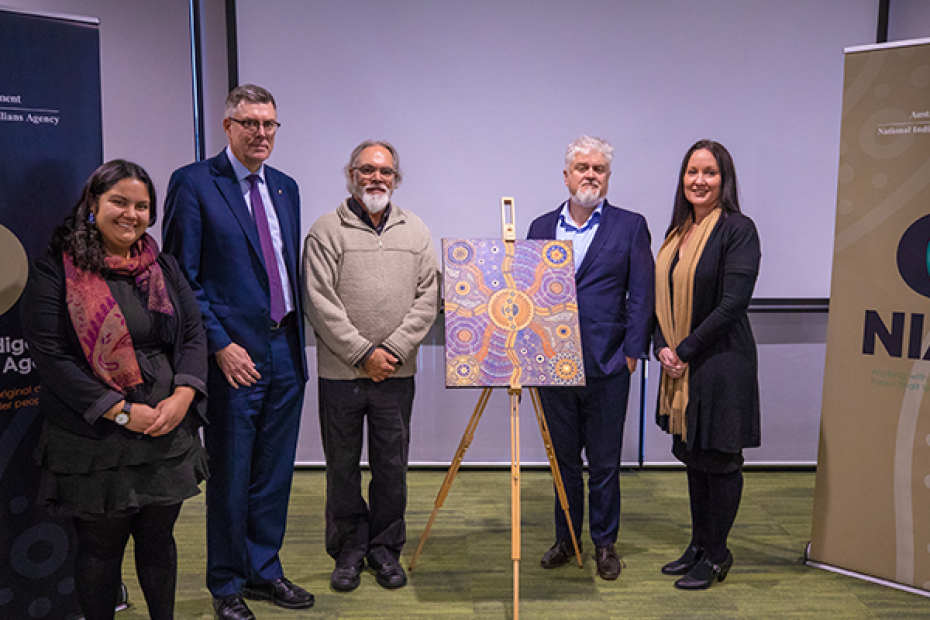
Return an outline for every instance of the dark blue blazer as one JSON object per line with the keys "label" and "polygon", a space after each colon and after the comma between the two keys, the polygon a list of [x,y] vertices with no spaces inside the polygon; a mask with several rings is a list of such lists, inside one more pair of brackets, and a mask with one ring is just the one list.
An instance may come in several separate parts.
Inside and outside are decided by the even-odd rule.
{"label": "dark blue blazer", "polygon": [[[647,358],[655,291],[654,284],[655,270],[646,220],[642,215],[612,206],[605,201],[598,229],[576,275],[580,327],[586,376],[593,377],[609,376],[621,372],[626,365],[626,358]],[[537,218],[530,226],[527,239],[554,239],[563,202],[560,207]]]}
{"label": "dark blue blazer", "polygon": [[[243,197],[232,166],[224,150],[214,158],[182,167],[174,172],[169,182],[163,226],[163,249],[175,257],[186,274],[201,308],[209,355],[234,342],[245,348],[254,360],[266,358],[271,336],[269,282],[256,226]],[[297,314],[302,352],[305,343],[298,275],[300,232],[300,208],[298,186],[292,178],[266,164],[265,179],[281,228],[291,296]],[[304,382],[308,377],[305,355],[301,355]]]}

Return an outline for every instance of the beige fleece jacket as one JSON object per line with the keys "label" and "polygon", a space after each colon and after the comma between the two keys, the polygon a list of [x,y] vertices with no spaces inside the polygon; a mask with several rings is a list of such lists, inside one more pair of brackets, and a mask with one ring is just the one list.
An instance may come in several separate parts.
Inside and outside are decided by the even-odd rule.
{"label": "beige fleece jacket", "polygon": [[344,201],[336,210],[321,217],[314,223],[304,242],[302,266],[304,314],[317,335],[317,372],[322,379],[349,380],[367,377],[365,371],[357,365],[373,346],[384,346],[401,361],[395,377],[412,376],[416,371],[416,351],[435,320],[439,308],[440,286],[439,266],[429,230],[420,218],[392,203],[390,216],[380,236],[355,215]]}

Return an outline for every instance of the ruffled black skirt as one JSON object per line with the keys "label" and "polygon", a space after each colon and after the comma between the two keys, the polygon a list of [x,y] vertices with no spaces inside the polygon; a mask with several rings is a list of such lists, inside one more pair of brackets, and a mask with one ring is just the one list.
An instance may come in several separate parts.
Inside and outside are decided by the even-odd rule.
{"label": "ruffled black skirt", "polygon": [[168,505],[178,503],[200,493],[199,484],[208,477],[207,457],[199,436],[192,412],[172,432],[160,437],[152,437],[134,433],[107,421],[99,422],[113,427],[101,439],[94,439],[78,436],[50,422],[45,422],[38,455],[43,468],[37,500],[53,515],[95,519],[132,515],[145,505]]}

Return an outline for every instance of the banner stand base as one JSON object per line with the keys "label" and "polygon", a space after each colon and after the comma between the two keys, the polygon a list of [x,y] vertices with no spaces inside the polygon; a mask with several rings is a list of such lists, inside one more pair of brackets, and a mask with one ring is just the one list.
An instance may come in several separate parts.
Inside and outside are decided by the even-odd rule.
{"label": "banner stand base", "polygon": [[832,572],[846,576],[855,578],[888,587],[925,597],[930,598],[930,591],[873,576],[813,560],[809,557],[810,547],[810,542],[808,542],[804,553],[803,565]]}

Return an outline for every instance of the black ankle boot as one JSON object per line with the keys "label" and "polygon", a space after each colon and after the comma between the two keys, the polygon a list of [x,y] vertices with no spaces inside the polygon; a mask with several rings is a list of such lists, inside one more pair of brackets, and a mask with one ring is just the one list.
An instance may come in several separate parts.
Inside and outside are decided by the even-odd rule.
{"label": "black ankle boot", "polygon": [[664,565],[661,570],[662,573],[668,575],[682,575],[686,574],[702,559],[704,554],[702,548],[692,545],[686,550],[680,558]]}
{"label": "black ankle boot", "polygon": [[720,582],[724,581],[733,563],[733,555],[728,551],[727,557],[722,564],[715,564],[706,559],[698,563],[688,574],[676,581],[675,587],[681,589],[706,589],[710,587],[715,580]]}

